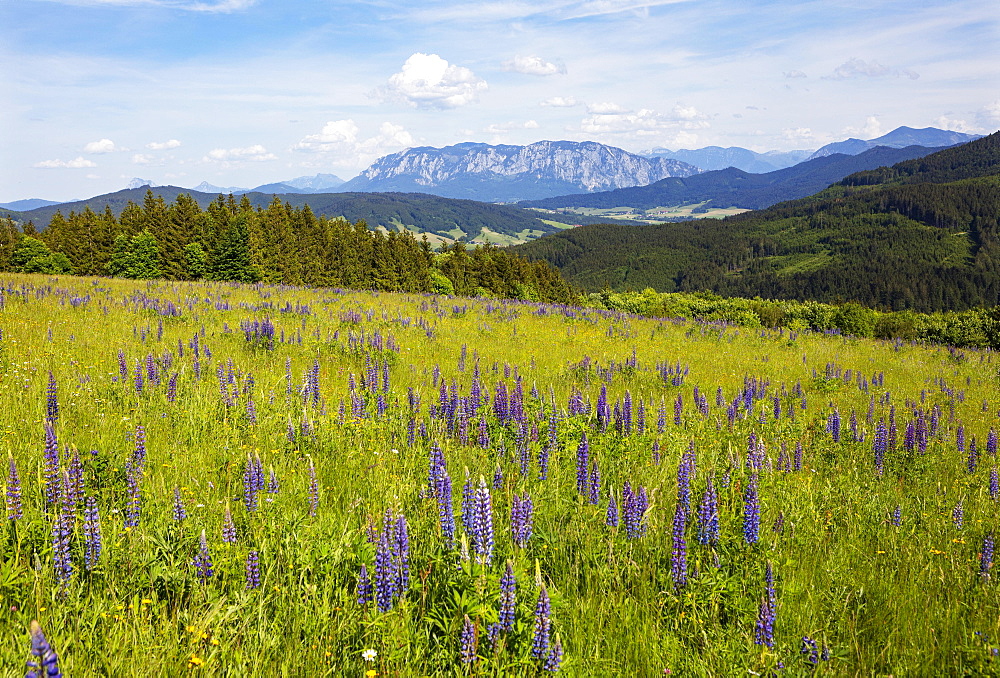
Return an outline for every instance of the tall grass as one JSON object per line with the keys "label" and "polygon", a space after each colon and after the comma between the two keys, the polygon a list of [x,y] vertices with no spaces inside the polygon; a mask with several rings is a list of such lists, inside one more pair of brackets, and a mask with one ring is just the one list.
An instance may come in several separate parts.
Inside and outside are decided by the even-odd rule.
{"label": "tall grass", "polygon": [[[488,300],[298,288],[4,275],[0,316],[0,454],[19,471],[24,515],[0,529],[0,642],[0,675],[17,675],[28,655],[30,621],[38,618],[68,675],[428,675],[537,675],[546,659],[534,657],[535,611],[542,585],[551,597],[551,647],[558,638],[565,651],[558,671],[568,675],[995,675],[1000,626],[996,576],[979,560],[985,538],[997,529],[997,501],[990,491],[989,431],[998,427],[998,366],[991,353],[633,317],[615,313]],[[71,577],[61,583],[54,565],[53,528],[62,511],[45,503],[46,418],[59,443],[61,472],[80,454],[85,495],[97,499],[103,550],[93,569],[86,569],[83,499],[69,507]],[[409,540],[409,583],[386,612],[357,600],[362,564],[373,577],[385,513],[406,518]],[[483,477],[490,488],[495,543],[489,564],[476,557],[473,534],[462,526],[462,487]],[[678,465],[691,444],[696,455],[686,527],[687,583],[677,587],[673,578]],[[452,486],[457,541],[449,546],[442,535],[438,490],[429,485],[430,446],[440,445]],[[641,537],[605,524],[610,495],[622,506],[625,482],[648,496]],[[522,476],[518,425],[497,420],[494,400],[499,382],[511,394],[521,377],[528,472]],[[489,626],[498,620],[501,575],[509,561],[517,579],[515,625],[491,646]],[[698,506],[710,476],[718,492],[720,535],[716,544],[697,543]],[[584,432],[601,477],[598,504],[577,492],[577,447]],[[755,642],[768,562],[774,569],[774,646]],[[524,548],[512,543],[511,508],[515,494],[534,502],[533,531]],[[256,510],[247,510],[243,474],[259,458],[266,482],[273,471],[280,490],[257,494]],[[632,430],[602,429],[595,411],[603,385],[612,414],[630,396]],[[893,407],[897,440],[878,475],[872,454],[875,427],[889,417]],[[744,537],[745,489],[756,471],[760,510],[759,542]],[[463,425],[462,403],[448,421],[452,382],[460,399],[470,398],[478,364],[481,406]],[[268,319],[276,329],[275,342],[243,333],[240,323]],[[214,575],[202,581],[195,563],[203,529]],[[461,661],[464,617],[475,629],[476,661]],[[247,589],[246,562],[251,550],[259,553],[260,587]],[[126,528],[130,483],[139,490],[139,525]],[[732,419],[727,411],[750,379],[759,386]],[[906,426],[922,419],[926,441],[907,446]],[[679,386],[661,378],[659,362],[687,372]],[[236,529],[236,542],[222,540],[227,506]],[[757,470],[747,447],[752,435],[764,446]],[[145,436],[145,460],[135,475],[139,426]],[[835,409],[841,417],[840,441],[827,429]],[[973,437],[981,456],[970,473],[968,450]],[[802,649],[804,635],[817,644],[815,661]],[[175,521],[175,488],[188,517]],[[575,391],[590,410],[571,414]],[[707,415],[695,406],[695,388],[707,399]],[[544,448],[549,456],[546,479],[539,478]],[[641,400],[646,430],[635,430]],[[958,450],[958,426],[966,433],[965,451]],[[50,372],[59,413],[53,419]],[[478,443],[481,418],[490,443]]]}

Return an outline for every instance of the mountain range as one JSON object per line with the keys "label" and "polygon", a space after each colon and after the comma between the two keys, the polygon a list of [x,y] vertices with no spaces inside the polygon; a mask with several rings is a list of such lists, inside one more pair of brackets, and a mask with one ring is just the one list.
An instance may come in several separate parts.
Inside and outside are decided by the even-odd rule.
{"label": "mountain range", "polygon": [[870,140],[864,140],[853,138],[825,145],[810,155],[809,160],[837,153],[855,155],[877,146],[882,146],[894,148],[901,148],[909,146],[946,147],[969,142],[982,137],[982,135],[964,133],[933,128],[916,129],[902,126],[886,134]]}
{"label": "mountain range", "polygon": [[835,302],[856,301],[869,306],[898,310],[941,311],[1000,305],[1000,137],[1000,132],[888,167],[852,174],[815,195],[723,219],[649,225],[591,225],[569,230],[515,247],[514,251],[532,259],[545,259],[573,283],[587,290],[653,288],[658,291],[704,291],[731,296]]}
{"label": "mountain range", "polygon": [[589,194],[559,196],[542,200],[520,202],[519,206],[549,209],[602,209],[626,207],[636,210],[651,210],[655,208],[688,204],[700,204],[700,209],[735,207],[745,209],[760,209],[781,202],[811,195],[850,174],[924,156],[940,149],[912,146],[900,149],[877,146],[854,156],[838,153],[818,157],[783,169],[761,174],[752,174],[734,167],[706,172],[684,178],[669,178],[647,185]]}
{"label": "mountain range", "polygon": [[675,151],[663,148],[656,148],[640,153],[648,157],[659,157],[675,159],[695,166],[706,171],[717,170],[734,167],[750,173],[765,173],[797,164],[805,160],[812,154],[812,150],[772,151],[760,153],[741,147],[729,147],[709,146],[698,149],[682,149]]}
{"label": "mountain range", "polygon": [[340,187],[343,191],[381,192],[385,191],[430,193],[444,197],[471,199],[486,202],[511,202],[571,193],[582,193],[651,183],[667,177],[686,177],[701,171],[690,164],[667,158],[648,158],[596,142],[542,141],[525,146],[464,143],[442,148],[423,147],[413,148],[381,158],[359,175]]}

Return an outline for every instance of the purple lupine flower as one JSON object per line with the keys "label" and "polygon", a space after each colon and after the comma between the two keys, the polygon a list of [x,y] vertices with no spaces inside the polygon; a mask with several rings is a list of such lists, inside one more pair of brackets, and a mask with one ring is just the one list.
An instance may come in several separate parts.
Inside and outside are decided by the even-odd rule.
{"label": "purple lupine flower", "polygon": [[964,526],[964,510],[963,501],[960,500],[953,509],[952,516],[953,522],[956,527],[960,529]]}
{"label": "purple lupine flower", "polygon": [[132,460],[126,461],[126,482],[128,494],[124,516],[124,527],[129,528],[138,527],[140,523],[141,509],[141,493],[140,489],[141,473]]}
{"label": "purple lupine flower", "polygon": [[697,538],[699,543],[703,545],[713,545],[718,542],[719,530],[719,518],[718,497],[714,485],[714,477],[710,476],[698,510],[698,527]]}
{"label": "purple lupine flower", "polygon": [[501,466],[498,464],[495,471],[492,484],[493,489],[498,490],[502,489],[504,480],[503,472]]}
{"label": "purple lupine flower", "polygon": [[563,656],[563,649],[560,636],[558,634],[546,657],[543,666],[543,670],[550,672],[558,672],[560,667]]}
{"label": "purple lupine flower", "polygon": [[172,515],[174,521],[181,522],[187,518],[187,514],[186,507],[181,495],[179,487],[175,487],[174,491],[173,510]]}
{"label": "purple lupine flower", "polygon": [[687,582],[687,547],[686,538],[687,512],[682,503],[678,500],[673,521],[671,572],[675,588],[683,588]]}
{"label": "purple lupine flower", "polygon": [[477,444],[483,449],[489,449],[490,445],[490,438],[485,415],[479,418]]}
{"label": "purple lupine flower", "polygon": [[168,382],[166,397],[168,402],[175,402],[176,400],[177,387],[178,373],[174,372],[171,376]]}
{"label": "purple lupine flower", "polygon": [[147,454],[146,449],[146,445],[145,430],[143,426],[139,425],[136,429],[135,434],[135,447],[133,455],[134,466],[139,473],[142,473],[145,467],[145,463]]}
{"label": "purple lupine flower", "polygon": [[794,470],[799,472],[802,468],[803,448],[801,441],[797,441],[796,446],[794,458]]}
{"label": "purple lupine flower", "polygon": [[92,571],[99,560],[102,550],[102,536],[99,513],[95,497],[89,495],[86,499],[84,511],[84,536],[85,540],[84,553],[85,567],[87,571]]}
{"label": "purple lupine flower", "polygon": [[994,556],[994,537],[992,532],[987,534],[984,540],[980,556],[980,575],[984,578],[989,578]]}
{"label": "purple lupine flower", "polygon": [[505,571],[500,580],[500,597],[499,624],[500,629],[507,631],[513,631],[515,619],[516,601],[516,581],[512,567],[511,562],[507,560]]}
{"label": "purple lupine flower", "polygon": [[118,359],[120,378],[123,383],[128,376],[128,366],[126,357],[123,351],[119,348],[118,355]]}
{"label": "purple lupine flower", "polygon": [[55,507],[58,500],[60,489],[60,469],[59,447],[54,430],[50,424],[46,424],[45,431],[44,470],[46,507]]}
{"label": "purple lupine flower", "polygon": [[998,471],[997,466],[993,466],[990,473],[989,490],[991,499],[996,500],[1000,492],[1000,476],[998,476]]}
{"label": "purple lupine flower", "polygon": [[477,636],[476,629],[467,613],[464,617],[463,626],[461,634],[461,661],[465,664],[471,664],[477,660]]}
{"label": "purple lupine flower", "polygon": [[13,457],[10,457],[9,464],[9,473],[6,486],[7,514],[9,520],[20,520],[23,516],[22,493],[22,487],[17,468]]}
{"label": "purple lupine flower", "polygon": [[996,430],[991,428],[987,436],[986,451],[991,457],[995,457],[997,453],[998,441],[998,435]]}
{"label": "purple lupine flower", "polygon": [[965,426],[961,424],[957,427],[956,434],[956,450],[959,452],[966,452]]}
{"label": "purple lupine flower", "polygon": [[375,567],[375,596],[379,612],[387,612],[392,608],[398,579],[394,560],[394,543],[389,529],[383,529],[376,548]]}
{"label": "purple lupine flower", "polygon": [[747,484],[744,496],[744,535],[746,543],[751,544],[756,544],[759,540],[759,532],[760,510],[758,491],[758,475],[754,473]]}
{"label": "purple lupine flower", "polygon": [[884,458],[888,443],[888,432],[884,422],[880,420],[876,428],[873,443],[874,464],[878,475],[882,475],[884,471]]}
{"label": "purple lupine flower", "polygon": [[801,640],[800,654],[802,654],[808,663],[814,665],[818,664],[819,660],[819,652],[816,641],[807,636],[803,636]]}
{"label": "purple lupine flower", "polygon": [[31,653],[38,661],[28,661],[27,666],[30,670],[25,674],[25,678],[61,678],[62,674],[59,668],[57,654],[46,638],[39,624],[35,619],[30,623],[31,645]]}
{"label": "purple lupine flower", "polygon": [[136,359],[136,366],[134,372],[134,386],[137,394],[141,394],[144,387],[144,377],[141,360]]}
{"label": "purple lupine flower", "polygon": [[311,458],[308,471],[309,477],[309,517],[315,517],[318,511],[319,499],[319,486],[315,467]]}
{"label": "purple lupine flower", "polygon": [[589,445],[585,431],[581,436],[577,451],[577,491],[581,494],[586,494],[588,487],[588,471],[590,463],[589,458]]}
{"label": "purple lupine flower", "polygon": [[897,527],[902,525],[902,513],[901,506],[897,505],[894,510],[890,522],[892,525]]}
{"label": "purple lupine flower", "polygon": [[609,497],[609,503],[607,509],[605,523],[610,527],[617,528],[619,524],[619,513],[614,493],[612,492]]}
{"label": "purple lupine flower", "polygon": [[437,479],[433,495],[437,497],[440,524],[446,548],[453,548],[455,541],[455,525],[452,492],[452,486],[450,476],[442,469],[441,474]]}
{"label": "purple lupine flower", "polygon": [[522,497],[515,493],[512,503],[512,541],[521,548],[525,547],[533,532],[533,511],[534,509],[532,500],[527,493]]}
{"label": "purple lupine flower", "polygon": [[678,394],[674,402],[674,423],[676,426],[680,426],[682,422],[683,404],[683,399],[681,394]]}
{"label": "purple lupine flower", "polygon": [[644,487],[640,487],[634,492],[627,480],[623,486],[622,499],[622,519],[627,537],[632,539],[641,537],[646,532],[645,517],[648,506],[648,497]]}
{"label": "purple lupine flower", "polygon": [[462,527],[466,534],[471,535],[475,529],[475,489],[467,468],[466,470],[466,481],[462,490],[462,501],[461,505],[462,511]]}
{"label": "purple lupine flower", "polygon": [[969,474],[973,474],[977,470],[979,455],[975,438],[973,437],[970,442],[969,447],[967,461],[967,470]]}
{"label": "purple lupine flower", "polygon": [[597,462],[592,462],[589,477],[589,495],[588,499],[591,504],[595,506],[599,504],[600,494],[600,474]]}
{"label": "purple lupine flower", "polygon": [[262,470],[258,467],[259,459],[256,460],[248,455],[243,474],[243,493],[244,505],[249,513],[257,510],[258,506],[258,492],[260,491],[262,483]]}
{"label": "purple lupine flower", "polygon": [[772,602],[767,595],[762,596],[758,611],[755,627],[754,643],[758,645],[763,645],[772,648],[774,645],[774,628],[776,613]]}
{"label": "purple lupine flower", "polygon": [[57,421],[59,414],[59,409],[57,395],[57,384],[54,376],[50,369],[48,376],[47,397],[46,408],[46,421],[52,425]]}
{"label": "purple lupine flower", "polygon": [[[279,482],[273,467],[271,466],[269,472],[269,478],[267,483],[266,492],[271,495],[275,495],[278,494],[280,487]],[[274,500],[273,496],[267,498],[268,503]]]}
{"label": "purple lupine flower", "polygon": [[225,543],[235,543],[237,540],[237,534],[230,507],[227,505],[225,510],[222,531],[222,541]]}
{"label": "purple lupine flower", "polygon": [[400,513],[392,522],[392,529],[395,541],[394,550],[396,561],[397,582],[396,587],[397,595],[404,595],[409,588],[410,570],[410,547],[406,517]]}
{"label": "purple lupine flower", "polygon": [[366,564],[362,563],[358,578],[356,589],[358,606],[364,606],[371,602],[373,598],[373,587]]}
{"label": "purple lupine flower", "polygon": [[686,515],[690,510],[690,481],[695,469],[695,456],[694,443],[692,440],[686,451],[681,457],[678,467],[677,478],[677,503],[681,505]]}
{"label": "purple lupine flower", "polygon": [[481,475],[478,487],[475,492],[473,513],[473,529],[471,534],[473,549],[481,563],[488,565],[491,561],[494,544],[492,502],[489,490],[484,478]]}
{"label": "purple lupine flower", "polygon": [[836,408],[829,416],[827,424],[827,432],[831,435],[833,442],[837,443],[840,442],[841,434],[841,422],[839,412]]}
{"label": "purple lupine flower", "polygon": [[70,499],[70,483],[67,472],[63,472],[62,477],[62,482],[59,500],[59,510],[52,518],[52,530],[53,560],[56,579],[64,592],[73,573],[73,569],[70,542],[75,521],[75,507]]}
{"label": "purple lupine flower", "polygon": [[205,530],[203,528],[199,540],[199,550],[195,557],[193,564],[197,571],[197,576],[202,584],[206,584],[209,578],[214,575],[212,559],[210,554]]}
{"label": "purple lupine flower", "polygon": [[534,629],[532,649],[532,654],[536,659],[544,660],[548,653],[550,644],[551,624],[551,606],[549,596],[544,586],[540,589],[535,611]]}
{"label": "purple lupine flower", "polygon": [[261,584],[260,575],[259,555],[257,550],[250,550],[247,556],[246,563],[246,589],[251,590],[259,588]]}

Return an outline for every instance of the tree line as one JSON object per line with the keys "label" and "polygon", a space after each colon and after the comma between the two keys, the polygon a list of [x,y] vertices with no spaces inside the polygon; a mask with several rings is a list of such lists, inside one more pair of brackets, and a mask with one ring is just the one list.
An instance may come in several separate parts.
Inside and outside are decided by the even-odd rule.
{"label": "tree line", "polygon": [[431,292],[472,296],[488,296],[566,303],[577,298],[573,290],[554,268],[543,262],[532,262],[490,245],[471,248],[458,241],[435,252],[426,238],[419,240],[410,232],[386,232],[370,229],[366,222],[316,216],[308,205],[295,207],[276,196],[266,208],[253,206],[246,197],[220,196],[203,210],[191,196],[181,193],[171,204],[148,190],[142,205],[130,202],[117,217],[109,206],[99,213],[88,208],[65,215],[58,211],[40,233],[30,222],[21,231],[11,219],[0,220],[0,271],[106,275],[141,279],[218,280],[414,292]]}

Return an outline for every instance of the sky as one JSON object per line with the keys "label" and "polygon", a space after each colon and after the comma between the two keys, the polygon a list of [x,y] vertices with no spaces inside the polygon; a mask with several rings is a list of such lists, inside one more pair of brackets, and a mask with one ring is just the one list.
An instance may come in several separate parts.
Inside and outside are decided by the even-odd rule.
{"label": "sky", "polygon": [[542,140],[592,140],[633,151],[729,146],[766,150],[813,149],[848,137],[873,138],[902,125],[984,133],[1000,130],[1000,8],[995,0],[435,0],[412,2],[379,0],[0,0],[0,92],[0,202],[32,198],[72,200],[120,190],[134,177],[189,188],[205,181],[215,185],[249,187],[323,172],[349,179],[382,156],[416,146],[445,146],[461,142],[526,144]]}

